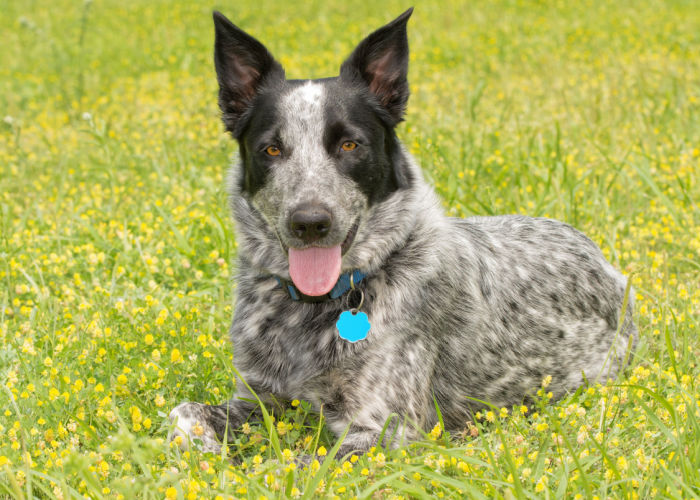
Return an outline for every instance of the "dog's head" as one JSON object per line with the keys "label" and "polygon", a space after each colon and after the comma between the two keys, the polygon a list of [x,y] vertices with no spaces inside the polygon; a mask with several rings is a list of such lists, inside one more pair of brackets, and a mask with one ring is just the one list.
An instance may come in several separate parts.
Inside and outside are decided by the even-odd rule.
{"label": "dog's head", "polygon": [[[242,221],[248,225],[262,222],[266,227],[254,228],[273,242],[276,254],[267,256],[269,271],[282,272],[273,262],[284,262],[293,281],[306,295],[324,295],[335,285],[342,268],[362,266],[361,259],[352,257],[354,246],[360,243],[364,231],[377,231],[366,226],[373,211],[394,194],[411,186],[412,174],[393,129],[402,120],[409,92],[407,78],[408,60],[407,22],[412,12],[410,8],[395,20],[371,34],[360,43],[342,65],[338,77],[316,80],[286,80],[283,68],[260,42],[237,27],[221,14],[215,11],[215,63],[219,86],[219,102],[225,127],[239,143],[240,161],[234,176],[234,192],[256,221]],[[256,250],[271,252],[269,244]]]}

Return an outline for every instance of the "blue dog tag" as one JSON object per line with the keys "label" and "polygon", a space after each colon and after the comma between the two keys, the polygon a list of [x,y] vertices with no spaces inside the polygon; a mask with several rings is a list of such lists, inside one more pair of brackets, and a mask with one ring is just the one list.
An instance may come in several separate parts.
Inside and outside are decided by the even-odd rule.
{"label": "blue dog tag", "polygon": [[353,311],[345,311],[340,314],[339,319],[336,324],[340,337],[348,341],[353,343],[366,338],[371,326],[366,313],[360,311],[353,314]]}

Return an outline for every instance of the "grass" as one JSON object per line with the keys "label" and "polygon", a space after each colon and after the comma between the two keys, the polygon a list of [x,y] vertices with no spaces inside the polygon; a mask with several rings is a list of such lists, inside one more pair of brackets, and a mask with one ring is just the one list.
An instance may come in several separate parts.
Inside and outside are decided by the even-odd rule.
{"label": "grass", "polygon": [[[458,436],[448,436],[437,426],[422,442],[394,450],[378,450],[343,464],[329,459],[336,441],[304,401],[276,421],[249,424],[232,439],[235,459],[179,451],[167,445],[167,412],[181,400],[219,402],[231,395],[234,369],[226,333],[232,313],[231,269],[237,248],[226,204],[225,175],[235,144],[223,134],[217,111],[210,12],[215,6],[266,43],[294,78],[336,75],[340,63],[364,34],[402,12],[409,4],[398,2],[306,2],[293,6],[274,0],[220,4],[177,2],[27,2],[4,0],[0,11],[0,217],[0,498],[284,498],[288,497],[431,498],[700,498],[699,320],[700,304],[700,11],[692,1],[577,2],[525,0],[418,2],[410,25],[412,98],[399,135],[425,169],[451,215],[518,213],[559,218],[587,232],[634,282],[640,345],[620,380],[592,384],[561,401],[549,402],[545,379],[536,411],[499,407],[483,413]],[[314,451],[322,458],[306,469],[294,466],[293,457]]]}

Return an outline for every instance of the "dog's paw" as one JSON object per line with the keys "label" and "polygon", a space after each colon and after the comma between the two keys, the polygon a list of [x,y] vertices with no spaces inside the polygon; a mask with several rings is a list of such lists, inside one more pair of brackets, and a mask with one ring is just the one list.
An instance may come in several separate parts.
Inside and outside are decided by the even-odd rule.
{"label": "dog's paw", "polygon": [[169,441],[173,442],[181,449],[186,450],[193,446],[204,452],[209,452],[217,454],[221,452],[221,444],[218,439],[215,432],[208,423],[207,418],[207,405],[189,402],[185,402],[180,404],[170,412],[169,419],[174,426],[169,437]]}

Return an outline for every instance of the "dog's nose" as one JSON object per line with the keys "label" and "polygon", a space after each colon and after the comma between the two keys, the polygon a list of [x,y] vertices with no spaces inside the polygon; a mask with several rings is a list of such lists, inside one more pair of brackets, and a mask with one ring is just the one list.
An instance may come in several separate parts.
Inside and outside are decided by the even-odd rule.
{"label": "dog's nose", "polygon": [[319,204],[309,204],[301,204],[291,215],[290,220],[290,227],[293,234],[305,242],[310,243],[320,239],[328,233],[332,224],[332,216],[329,210]]}

